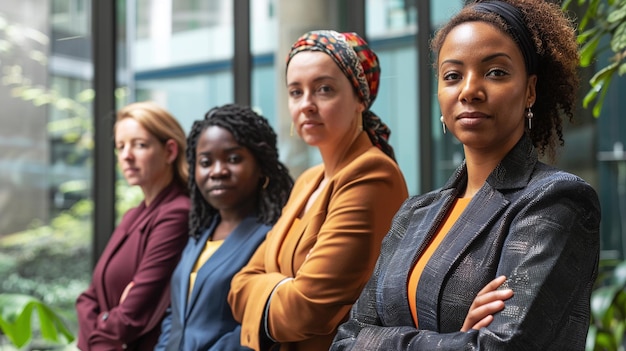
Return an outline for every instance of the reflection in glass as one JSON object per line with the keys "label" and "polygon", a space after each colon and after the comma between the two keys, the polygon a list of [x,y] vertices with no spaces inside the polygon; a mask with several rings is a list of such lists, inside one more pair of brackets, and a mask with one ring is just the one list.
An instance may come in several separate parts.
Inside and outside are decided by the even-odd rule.
{"label": "reflection in glass", "polygon": [[93,130],[91,107],[94,94],[91,89],[92,67],[89,48],[90,18],[90,0],[23,0],[0,2],[0,105],[2,109],[0,116],[0,144],[3,150],[0,154],[0,278],[0,294],[12,293],[29,294],[60,311],[75,332],[74,302],[77,295],[86,285],[90,275],[92,229],[91,173],[92,166]]}

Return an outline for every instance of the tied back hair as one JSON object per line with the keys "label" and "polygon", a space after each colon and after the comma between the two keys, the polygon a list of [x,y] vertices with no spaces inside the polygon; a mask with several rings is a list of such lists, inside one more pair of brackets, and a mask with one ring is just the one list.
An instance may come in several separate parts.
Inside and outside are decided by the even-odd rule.
{"label": "tied back hair", "polygon": [[573,122],[579,79],[578,70],[579,56],[574,23],[559,5],[545,0],[472,0],[444,26],[438,30],[431,42],[431,48],[435,56],[434,68],[437,73],[439,52],[448,33],[459,24],[474,21],[481,21],[492,25],[508,35],[515,41],[514,37],[508,34],[512,27],[500,16],[493,12],[477,11],[473,8],[476,3],[506,3],[518,9],[528,30],[537,58],[537,67],[536,100],[532,108],[534,115],[532,122],[532,129],[527,132],[540,155],[545,155],[553,162],[556,158],[557,148],[563,145],[563,117]]}
{"label": "tied back hair", "polygon": [[[223,106],[214,108],[207,112],[204,119],[195,121],[188,136],[187,143],[188,147],[186,153],[189,166],[189,177],[188,186],[190,190],[191,206],[189,218],[190,235],[197,238],[218,213],[203,197],[196,183],[195,175],[196,159],[196,149],[200,135],[210,126],[216,126],[229,131],[233,136],[238,144],[249,150],[254,157],[261,170],[262,177],[257,186],[257,193],[256,216],[259,221],[272,226],[277,220],[293,186],[293,180],[289,174],[287,167],[279,160],[276,134],[265,118],[254,112],[251,108],[233,104],[228,104]],[[263,189],[266,177],[270,178],[266,188]]]}

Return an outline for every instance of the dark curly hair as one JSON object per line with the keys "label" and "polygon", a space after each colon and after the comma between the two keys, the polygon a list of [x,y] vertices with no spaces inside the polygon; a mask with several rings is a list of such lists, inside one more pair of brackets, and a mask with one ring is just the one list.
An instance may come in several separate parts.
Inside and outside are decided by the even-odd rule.
{"label": "dark curly hair", "polygon": [[293,180],[290,175],[287,168],[279,159],[276,134],[265,118],[256,113],[249,107],[232,104],[213,108],[206,113],[204,119],[195,121],[187,138],[187,161],[189,165],[189,175],[188,186],[190,190],[191,204],[189,219],[190,235],[196,237],[200,235],[202,230],[210,223],[218,211],[205,200],[197,186],[195,178],[196,156],[196,149],[199,137],[208,126],[217,126],[228,130],[234,137],[238,144],[246,148],[252,153],[261,169],[261,173],[270,180],[264,188],[266,181],[262,180],[258,185],[258,201],[256,209],[257,218],[262,222],[271,225],[277,220],[293,186]]}
{"label": "dark curly hair", "polygon": [[[525,22],[534,43],[535,49],[538,56],[536,93],[537,97],[533,107],[534,117],[532,123],[532,129],[527,131],[534,145],[542,156],[547,154],[552,161],[555,157],[557,147],[564,144],[562,131],[563,115],[572,121],[579,81],[577,69],[579,58],[575,30],[572,22],[558,5],[542,0],[498,0],[512,5],[519,9],[524,16]],[[444,41],[451,30],[460,24],[472,21],[479,21],[491,24],[510,36],[508,26],[502,18],[492,13],[474,11],[473,4],[486,1],[470,1],[470,2],[444,26],[438,30],[431,42],[431,48],[436,57],[435,62],[435,68],[438,63],[438,55]]]}

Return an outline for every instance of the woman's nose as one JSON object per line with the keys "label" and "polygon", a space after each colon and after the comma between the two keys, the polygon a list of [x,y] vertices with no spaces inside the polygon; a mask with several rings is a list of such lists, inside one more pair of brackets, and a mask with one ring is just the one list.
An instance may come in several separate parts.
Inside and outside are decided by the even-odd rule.
{"label": "woman's nose", "polygon": [[129,145],[125,145],[125,146],[121,148],[118,152],[118,158],[122,160],[127,160],[132,158],[132,147]]}
{"label": "woman's nose", "polygon": [[472,74],[471,73],[466,75],[461,86],[461,91],[459,95],[459,100],[466,102],[481,101],[483,100],[485,96],[482,84],[481,83],[480,75]]}
{"label": "woman's nose", "polygon": [[313,94],[309,93],[304,93],[301,100],[301,111],[303,112],[310,113],[316,111],[316,105],[313,96]]}
{"label": "woman's nose", "polygon": [[219,161],[214,163],[210,173],[210,177],[213,178],[219,178],[224,176],[228,174],[228,169],[225,164],[226,163],[220,162]]}

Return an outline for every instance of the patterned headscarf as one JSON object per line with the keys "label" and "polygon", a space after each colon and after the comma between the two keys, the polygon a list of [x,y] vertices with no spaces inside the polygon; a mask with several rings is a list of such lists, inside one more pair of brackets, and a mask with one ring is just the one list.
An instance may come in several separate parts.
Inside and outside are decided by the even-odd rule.
{"label": "patterned headscarf", "polygon": [[364,103],[366,108],[363,114],[363,126],[373,144],[378,147],[395,161],[393,149],[387,142],[391,130],[384,124],[380,118],[369,109],[377,96],[380,80],[380,67],[377,55],[369,47],[365,40],[355,33],[341,33],[330,30],[319,30],[306,33],[293,44],[287,59],[287,66],[293,56],[302,51],[320,51],[329,55],[338,66],[351,83],[360,100]]}

